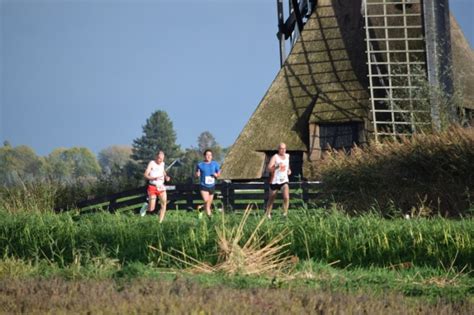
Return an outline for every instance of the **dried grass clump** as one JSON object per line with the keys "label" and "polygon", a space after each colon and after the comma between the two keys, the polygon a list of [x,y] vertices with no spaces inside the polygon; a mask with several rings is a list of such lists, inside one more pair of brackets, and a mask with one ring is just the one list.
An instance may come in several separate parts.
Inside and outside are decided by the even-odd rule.
{"label": "dried grass clump", "polygon": [[164,252],[152,246],[149,248],[159,251],[175,260],[191,267],[191,270],[196,272],[211,273],[219,272],[231,275],[239,274],[242,275],[250,275],[273,274],[289,271],[298,261],[297,257],[288,255],[286,248],[290,243],[281,243],[289,234],[288,229],[285,229],[265,243],[266,233],[259,234],[259,232],[265,218],[261,219],[248,239],[244,241],[244,228],[253,208],[249,206],[245,211],[243,216],[238,226],[231,228],[227,227],[224,220],[221,227],[216,227],[218,251],[218,262],[213,266],[207,263],[199,261],[187,255],[184,251],[174,250],[179,256]]}
{"label": "dried grass clump", "polygon": [[439,214],[452,216],[467,215],[472,206],[471,200],[474,190],[474,128],[466,129],[455,127],[443,132],[434,134],[416,134],[409,138],[404,138],[399,141],[389,141],[364,148],[354,148],[349,156],[341,152],[331,152],[319,169],[320,175],[324,180],[326,188],[333,196],[336,202],[343,206],[346,210],[358,212],[375,208],[385,212],[395,209],[400,209],[413,215],[426,215]]}

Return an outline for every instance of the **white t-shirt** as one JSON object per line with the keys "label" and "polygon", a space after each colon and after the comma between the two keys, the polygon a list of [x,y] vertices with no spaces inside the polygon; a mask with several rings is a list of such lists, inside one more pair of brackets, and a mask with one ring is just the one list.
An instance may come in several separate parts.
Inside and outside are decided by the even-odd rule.
{"label": "white t-shirt", "polygon": [[149,173],[148,172],[148,176],[153,177],[158,177],[158,179],[154,180],[150,180],[149,183],[151,185],[155,185],[159,191],[164,190],[165,190],[164,182],[165,178],[165,163],[163,162],[159,164],[158,164],[153,160],[151,161],[150,161],[148,166],[152,165],[151,166],[151,169]]}
{"label": "white t-shirt", "polygon": [[288,174],[289,166],[289,158],[290,160],[289,154],[285,154],[285,159],[281,158],[278,154],[275,154],[276,158],[275,159],[275,172],[274,172],[271,184],[282,184],[288,182],[289,182]]}

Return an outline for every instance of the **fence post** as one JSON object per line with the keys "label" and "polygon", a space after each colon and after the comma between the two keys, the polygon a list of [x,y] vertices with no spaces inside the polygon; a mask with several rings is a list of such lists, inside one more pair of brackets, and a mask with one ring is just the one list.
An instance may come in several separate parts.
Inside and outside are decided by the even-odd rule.
{"label": "fence post", "polygon": [[228,190],[227,188],[228,198],[228,205],[230,206],[231,210],[235,210],[235,193],[234,188],[231,182],[229,185],[228,183]]}
{"label": "fence post", "polygon": [[264,212],[266,212],[268,199],[269,191],[270,187],[270,183],[269,182],[265,180],[263,183],[264,187],[264,195],[263,200],[264,200],[263,204],[263,208]]}
{"label": "fence post", "polygon": [[221,200],[223,208],[224,211],[228,209],[228,183],[224,181],[225,182],[222,182],[220,187],[221,187],[220,191],[221,191],[222,200]]}
{"label": "fence post", "polygon": [[309,200],[308,191],[308,184],[307,182],[303,182],[301,183],[302,189],[302,197],[304,205],[307,209]]}
{"label": "fence post", "polygon": [[186,208],[191,211],[194,210],[193,205],[193,198],[194,186],[195,185],[191,184],[189,185],[189,189],[186,194]]}
{"label": "fence post", "polygon": [[110,213],[115,213],[116,209],[116,199],[112,199],[114,200],[111,200],[109,204],[108,209]]}

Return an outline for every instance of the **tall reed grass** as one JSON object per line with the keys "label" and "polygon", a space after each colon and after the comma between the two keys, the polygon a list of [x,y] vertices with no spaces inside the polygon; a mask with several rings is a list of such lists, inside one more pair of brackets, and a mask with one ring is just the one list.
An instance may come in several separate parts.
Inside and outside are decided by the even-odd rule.
{"label": "tall reed grass", "polygon": [[0,187],[0,209],[3,209],[11,213],[20,211],[37,212],[49,212],[56,207],[56,201],[60,196],[58,186],[51,183],[45,182],[31,183],[33,182],[21,182],[20,185],[12,187]]}
{"label": "tall reed grass", "polygon": [[11,212],[24,211],[39,211],[41,212],[50,211],[56,208],[65,209],[72,208],[79,202],[95,196],[102,191],[106,190],[98,181],[91,177],[79,177],[73,182],[61,182],[56,180],[46,179],[40,179],[37,181],[23,181],[19,178],[16,185],[6,186],[0,186],[0,207]]}
{"label": "tall reed grass", "polygon": [[329,154],[319,169],[319,176],[324,179],[326,191],[333,196],[334,200],[349,212],[361,212],[370,209],[377,209],[388,214],[394,210],[400,209],[407,213],[427,215],[440,214],[447,216],[461,216],[472,215],[472,197],[474,193],[474,128],[464,129],[456,127],[443,132],[435,134],[417,134],[399,141],[389,141],[363,148],[355,148],[350,155],[340,152],[333,152]]}

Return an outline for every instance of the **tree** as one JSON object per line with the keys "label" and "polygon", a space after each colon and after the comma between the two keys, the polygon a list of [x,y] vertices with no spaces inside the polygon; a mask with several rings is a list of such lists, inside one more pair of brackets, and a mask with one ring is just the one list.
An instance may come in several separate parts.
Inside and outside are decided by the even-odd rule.
{"label": "tree", "polygon": [[27,146],[18,146],[14,148],[8,143],[4,143],[4,147],[0,147],[0,184],[9,186],[21,184],[23,182],[30,182],[43,180],[45,172],[45,163],[43,158],[36,155],[33,149]]}
{"label": "tree", "polygon": [[89,180],[98,176],[100,172],[100,167],[94,154],[89,149],[81,147],[74,147],[69,149],[63,148],[59,148],[50,153],[46,159],[47,160],[48,174],[52,180],[55,180],[60,182],[69,184],[76,183],[80,180]]}
{"label": "tree", "polygon": [[66,160],[72,160],[74,168],[73,175],[75,178],[86,177],[96,177],[100,172],[100,167],[97,160],[95,156],[89,149],[82,147],[74,147],[64,152]]}
{"label": "tree", "polygon": [[170,172],[175,181],[180,182],[192,182],[194,178],[194,174],[197,163],[203,160],[203,154],[206,149],[211,149],[213,153],[213,158],[220,163],[222,162],[223,154],[223,150],[217,142],[212,134],[208,131],[204,131],[198,136],[197,143],[197,148],[192,146],[191,148],[187,148],[182,156],[180,160],[180,166],[174,169],[171,169]]}
{"label": "tree", "polygon": [[143,134],[140,138],[133,140],[132,151],[132,159],[138,162],[142,169],[145,167],[149,160],[153,159],[158,151],[164,151],[168,158],[175,158],[179,156],[180,147],[176,143],[176,133],[173,128],[173,125],[166,112],[159,110],[151,114],[151,116],[147,120],[145,125],[143,127]]}
{"label": "tree", "polygon": [[209,149],[213,151],[213,159],[219,162],[222,162],[222,149],[215,139],[215,137],[208,131],[204,131],[199,135],[198,140],[198,148],[202,155],[206,149]]}
{"label": "tree", "polygon": [[95,192],[100,195],[104,195],[134,188],[141,185],[144,177],[138,176],[143,170],[139,167],[135,161],[131,159],[132,150],[132,146],[124,146],[114,145],[100,151],[98,155],[99,164],[101,165],[102,171]]}
{"label": "tree", "polygon": [[169,172],[174,182],[192,182],[194,177],[195,172],[195,168],[198,162],[202,160],[202,153],[197,149],[193,147],[186,149],[180,161],[180,166],[176,168],[172,167]]}
{"label": "tree", "polygon": [[214,136],[208,131],[203,131],[198,137],[198,147],[199,151],[203,152],[207,149],[217,146],[217,143]]}
{"label": "tree", "polygon": [[112,169],[115,172],[124,168],[126,164],[130,161],[132,152],[132,147],[126,146],[114,145],[100,151],[98,155],[98,161],[101,167],[103,174],[108,175],[112,174]]}
{"label": "tree", "polygon": [[72,175],[73,167],[71,161],[67,161],[63,155],[63,153],[68,149],[64,148],[57,148],[52,151],[46,158],[47,166],[47,173],[50,179],[56,181],[63,183],[71,182],[73,177]]}

